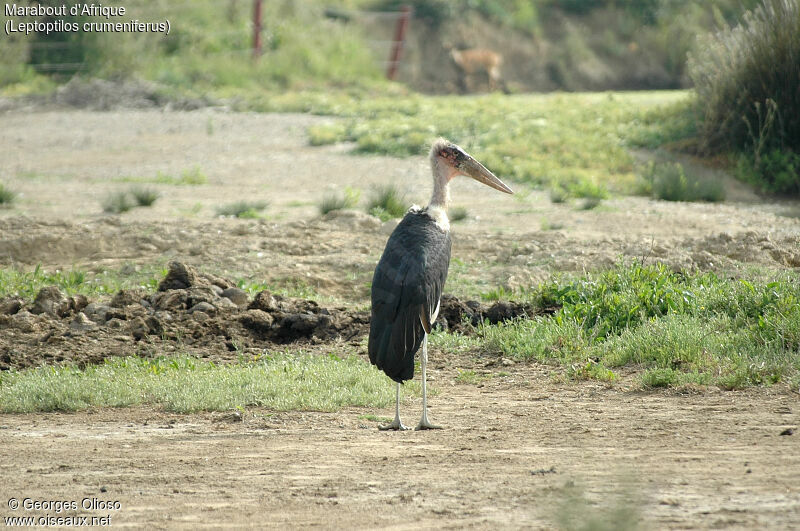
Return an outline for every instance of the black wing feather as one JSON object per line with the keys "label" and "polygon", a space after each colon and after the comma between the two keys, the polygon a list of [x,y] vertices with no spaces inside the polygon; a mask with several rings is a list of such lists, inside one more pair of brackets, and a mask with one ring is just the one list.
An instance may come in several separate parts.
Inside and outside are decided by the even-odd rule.
{"label": "black wing feather", "polygon": [[441,229],[424,211],[412,211],[405,216],[391,235],[373,277],[372,290],[372,314],[368,348],[370,361],[398,383],[414,377],[414,356],[420,347],[425,333],[420,317],[423,313],[426,319],[430,322],[441,297],[449,265],[451,242],[449,234]]}

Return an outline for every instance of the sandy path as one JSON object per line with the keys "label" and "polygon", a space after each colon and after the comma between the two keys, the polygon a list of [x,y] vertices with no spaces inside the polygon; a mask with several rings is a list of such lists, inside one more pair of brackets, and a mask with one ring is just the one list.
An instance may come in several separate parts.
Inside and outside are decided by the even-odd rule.
{"label": "sandy path", "polygon": [[[640,394],[589,383],[556,385],[539,369],[522,366],[477,386],[454,384],[449,370],[432,371],[438,394],[432,401],[432,417],[447,426],[440,432],[379,433],[360,409],[330,414],[250,411],[240,423],[227,414],[171,415],[142,410],[102,411],[69,415],[5,416],[1,418],[3,497],[80,500],[87,497],[121,502],[120,511],[77,511],[83,515],[111,515],[114,526],[238,526],[356,528],[389,527],[404,529],[455,527],[549,528],[565,517],[584,523],[593,518],[640,522],[643,528],[796,528],[800,523],[800,456],[795,435],[779,435],[799,422],[797,397],[774,391]],[[418,416],[419,400],[410,398],[402,408],[409,423]],[[1,508],[2,516],[22,514]]]}

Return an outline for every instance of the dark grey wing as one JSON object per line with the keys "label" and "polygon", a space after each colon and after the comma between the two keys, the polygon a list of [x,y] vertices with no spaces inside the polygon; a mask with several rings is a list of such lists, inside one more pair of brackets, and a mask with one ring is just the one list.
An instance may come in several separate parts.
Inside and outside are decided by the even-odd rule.
{"label": "dark grey wing", "polygon": [[414,356],[421,344],[425,333],[422,320],[430,322],[441,297],[449,265],[451,242],[449,234],[443,231],[425,213],[413,212],[406,215],[390,237],[373,277],[372,290],[372,314],[368,347],[370,361],[394,380],[400,382],[414,378]]}

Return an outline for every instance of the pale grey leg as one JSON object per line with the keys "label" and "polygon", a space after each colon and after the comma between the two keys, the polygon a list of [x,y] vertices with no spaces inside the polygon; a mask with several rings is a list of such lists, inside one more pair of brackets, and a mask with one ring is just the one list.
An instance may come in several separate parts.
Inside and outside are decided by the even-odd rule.
{"label": "pale grey leg", "polygon": [[427,414],[427,395],[426,376],[427,354],[427,334],[426,333],[423,341],[421,361],[422,375],[422,388],[423,404],[422,417],[416,429],[417,430],[432,429],[441,429],[441,426],[431,424],[428,419]]}
{"label": "pale grey leg", "polygon": [[411,428],[404,425],[400,422],[399,408],[400,383],[396,383],[396,413],[394,421],[390,425],[379,426],[379,430],[407,430]]}

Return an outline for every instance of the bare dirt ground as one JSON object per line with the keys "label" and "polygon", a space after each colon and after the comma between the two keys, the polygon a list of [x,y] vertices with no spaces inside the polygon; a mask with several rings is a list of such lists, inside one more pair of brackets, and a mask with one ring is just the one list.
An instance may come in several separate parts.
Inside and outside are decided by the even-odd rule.
{"label": "bare dirt ground", "polygon": [[[337,413],[248,411],[241,421],[229,414],[175,415],[143,410],[106,410],[72,414],[0,416],[1,516],[57,514],[52,511],[9,511],[6,499],[119,500],[120,511],[77,511],[86,516],[112,515],[112,524],[134,527],[446,527],[554,527],[617,515],[651,528],[800,528],[800,454],[797,449],[798,394],[782,386],[744,391],[635,392],[630,376],[613,385],[560,381],[545,367],[432,352],[432,418],[447,428],[437,432],[381,433],[364,414],[391,415],[391,411],[344,410]],[[407,186],[410,201],[425,202],[431,190],[425,159],[350,156],[346,146],[308,147],[304,127],[326,119],[302,115],[236,114],[208,109],[192,112],[130,111],[12,111],[2,114],[0,181],[21,195],[12,208],[0,210],[0,267],[132,271],[177,260],[222,278],[277,283],[301,282],[321,295],[320,305],[346,312],[332,320],[341,324],[365,308],[367,284],[392,225],[355,211],[319,216],[315,206],[325,192],[356,186],[368,194],[370,185],[393,181]],[[453,225],[455,263],[450,286],[528,286],[556,273],[606,268],[623,256],[662,261],[672,266],[733,273],[756,266],[764,273],[800,267],[798,203],[763,199],[730,181],[729,200],[722,204],[677,204],[632,197],[614,198],[587,212],[574,204],[551,204],[546,193],[516,185],[513,199],[465,180],[454,185],[454,204],[468,208],[469,220]],[[170,352],[153,322],[123,296],[118,300],[67,301],[62,313],[25,316],[25,305],[0,317],[0,364],[16,367],[44,362],[100,359],[109,354]],[[172,304],[188,315],[189,305],[204,302],[217,307],[185,321],[201,332],[191,353],[223,356],[228,350],[223,316],[234,315],[242,335],[247,331],[246,308],[222,307],[210,281]],[[162,192],[154,206],[116,215],[102,214],[103,197],[161,174],[176,176],[197,166],[208,178],[207,185],[142,184]],[[218,219],[215,208],[241,199],[270,201],[264,219]],[[69,327],[89,301],[108,306],[113,314],[99,324]],[[459,368],[491,376],[478,385],[456,383]],[[335,348],[336,339],[312,332],[306,340],[317,349]],[[414,423],[421,404],[411,396],[403,404],[404,420]],[[251,334],[249,348],[260,349],[274,339]],[[153,307],[168,303],[140,293]]]}

